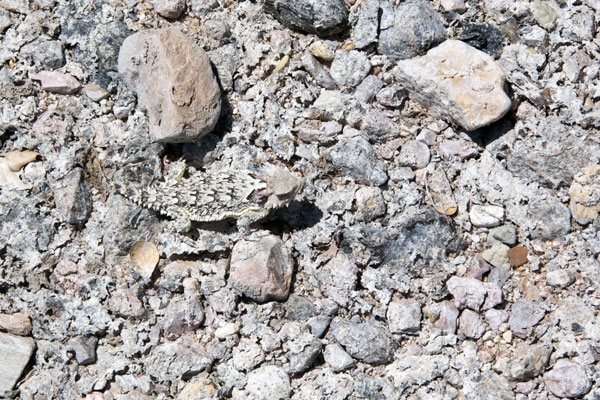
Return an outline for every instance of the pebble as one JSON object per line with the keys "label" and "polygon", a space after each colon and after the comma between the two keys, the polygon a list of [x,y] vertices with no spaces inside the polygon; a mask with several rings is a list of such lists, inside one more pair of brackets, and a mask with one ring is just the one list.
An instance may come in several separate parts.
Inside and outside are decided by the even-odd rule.
{"label": "pebble", "polygon": [[532,221],[535,225],[530,234],[532,239],[550,240],[556,238],[564,237],[570,231],[571,225],[571,215],[568,207],[564,205],[555,196],[545,199],[540,198],[530,203],[527,211],[527,215],[532,216]]}
{"label": "pebble", "polygon": [[81,89],[81,85],[77,79],[71,75],[55,71],[48,71],[44,70],[37,73],[29,74],[30,79],[41,81],[42,89],[48,92],[53,93],[66,95],[75,94]]}
{"label": "pebble", "polygon": [[316,316],[309,319],[306,324],[312,334],[316,337],[321,338],[324,336],[327,329],[331,321],[330,317],[322,315]]}
{"label": "pebble", "polygon": [[325,361],[330,368],[334,371],[339,372],[352,368],[355,364],[355,362],[349,354],[345,352],[343,348],[337,343],[333,343],[326,346],[323,352],[323,356]]}
{"label": "pebble", "polygon": [[292,49],[292,39],[288,32],[283,30],[275,30],[271,32],[270,43],[272,49],[275,53],[284,54],[290,54]]}
{"label": "pebble", "polygon": [[211,132],[219,119],[221,108],[221,93],[207,54],[185,35],[175,28],[165,28],[142,31],[127,37],[120,48],[118,60],[118,71],[128,85],[137,93],[139,102],[148,113],[150,134],[154,140],[165,142],[176,142],[193,141]]}
{"label": "pebble", "polygon": [[365,363],[375,365],[382,364],[388,362],[392,359],[394,350],[394,341],[392,336],[388,329],[378,321],[372,320],[363,323],[353,322],[340,317],[335,317],[331,323],[330,330],[333,336],[340,345],[354,358]]}
{"label": "pebble", "polygon": [[468,309],[465,309],[461,314],[459,320],[459,326],[458,331],[465,337],[475,339],[479,339],[484,333],[486,329],[486,325],[480,317],[478,313]]}
{"label": "pebble", "polygon": [[523,344],[515,349],[515,354],[509,362],[509,366],[510,376],[514,379],[520,381],[527,381],[532,379],[543,373],[550,358],[553,349],[551,345],[542,344],[534,345]]}
{"label": "pebble", "polygon": [[533,301],[520,299],[513,304],[508,322],[511,330],[516,336],[523,338],[527,337],[531,328],[541,321],[545,314],[545,311],[540,306],[540,305]]}
{"label": "pebble", "polygon": [[385,214],[386,210],[386,206],[381,189],[377,187],[361,187],[355,194],[356,202],[359,213],[364,221],[369,222]]}
{"label": "pebble", "polygon": [[443,333],[448,334],[454,334],[456,331],[459,312],[457,308],[454,304],[454,302],[448,301],[443,301],[440,305],[440,310],[439,317],[435,323],[436,327],[441,329]]}
{"label": "pebble", "polygon": [[[489,246],[493,246],[495,243],[500,242],[505,244],[509,246],[514,246],[517,242],[517,234],[516,230],[513,226],[507,225],[501,225],[503,226],[496,227],[490,230],[487,238],[487,242]],[[510,261],[510,250],[509,252],[509,263]]]}
{"label": "pebble", "polygon": [[230,269],[229,282],[236,290],[240,294],[259,302],[270,300],[283,300],[288,297],[293,271],[293,263],[289,251],[278,236],[261,233],[260,237],[249,240],[242,240],[235,244],[232,251]]}
{"label": "pebble", "polygon": [[474,278],[481,281],[486,273],[490,271],[490,266],[483,258],[480,254],[474,254],[467,264],[467,268],[464,276],[470,278]]}
{"label": "pebble", "polygon": [[[361,131],[365,133],[372,141],[380,142],[399,137],[400,135],[400,131],[396,122],[391,119],[382,111],[376,108],[372,108],[365,112],[363,115],[361,126]],[[392,158],[393,152],[386,154],[386,158]],[[392,142],[394,145],[393,151],[399,146]]]}
{"label": "pebble", "polygon": [[133,265],[134,271],[141,276],[144,281],[149,281],[152,277],[159,260],[159,252],[155,245],[151,243],[143,241],[139,241],[134,243],[129,252],[131,262]]}
{"label": "pebble", "polygon": [[365,48],[377,42],[379,22],[379,0],[367,0],[360,3],[359,8],[357,12],[358,18],[352,30],[351,36],[355,47],[361,49]]}
{"label": "pebble", "polygon": [[310,53],[317,58],[327,62],[333,61],[338,45],[336,41],[322,40],[317,40],[310,45],[309,48]]}
{"label": "pebble", "polygon": [[313,78],[315,82],[320,86],[327,89],[333,89],[337,87],[336,83],[332,77],[327,69],[313,56],[309,50],[306,50],[303,54],[301,60],[304,68]]}
{"label": "pebble", "polygon": [[96,84],[89,84],[84,86],[84,91],[85,95],[93,101],[98,102],[105,99],[109,97],[109,93],[104,89],[98,85]]}
{"label": "pebble", "polygon": [[424,56],[411,59],[398,61],[393,73],[399,83],[409,91],[414,99],[425,106],[432,115],[450,120],[466,130],[471,131],[493,123],[503,117],[511,107],[511,101],[504,91],[505,74],[490,56],[460,41],[448,40],[431,50]]}
{"label": "pebble", "polygon": [[401,148],[400,153],[396,160],[396,163],[401,166],[405,166],[417,169],[425,168],[429,163],[431,157],[429,148],[426,144],[416,140],[408,140]]}
{"label": "pebble", "polygon": [[215,330],[214,334],[216,338],[220,339],[224,339],[228,337],[229,336],[237,334],[239,332],[240,328],[238,324],[233,322],[228,322],[216,329]]}
{"label": "pebble", "polygon": [[379,104],[389,108],[396,108],[400,107],[406,98],[408,97],[406,92],[402,87],[391,85],[393,86],[387,86],[383,88],[377,93],[376,98]]}
{"label": "pebble", "polygon": [[75,357],[79,365],[88,365],[92,364],[96,362],[96,347],[98,342],[98,338],[94,336],[78,336],[70,339],[67,343],[68,348],[75,353]]}
{"label": "pebble", "polygon": [[498,330],[500,327],[500,325],[508,320],[508,314],[505,310],[489,309],[485,313],[485,317],[489,326],[494,330]]}
{"label": "pebble", "polygon": [[441,0],[440,3],[445,12],[453,12],[462,13],[466,10],[466,6],[464,0]]}
{"label": "pebble", "polygon": [[432,4],[426,1],[419,0],[410,2],[406,2],[394,7],[390,2],[380,2],[381,12],[379,31],[378,53],[386,55],[393,60],[409,59],[423,54],[430,48],[441,42],[445,39],[445,30],[443,24],[443,18],[434,9]]}
{"label": "pebble", "polygon": [[283,25],[291,29],[323,36],[335,35],[342,32],[347,28],[348,18],[348,11],[343,0],[266,0],[264,4],[264,10],[273,16]]}
{"label": "pebble", "polygon": [[546,274],[546,283],[551,286],[555,288],[559,288],[560,289],[565,288],[572,284],[575,280],[573,272],[569,270],[565,269],[561,269],[557,270],[551,271]]}
{"label": "pebble", "polygon": [[384,162],[377,158],[372,146],[364,137],[358,136],[348,137],[340,138],[337,144],[336,144],[326,151],[326,155],[329,160],[336,168],[340,169],[342,174],[355,178],[357,183],[375,186],[382,186],[388,179]]}
{"label": "pebble", "polygon": [[302,140],[309,143],[316,142],[322,144],[327,144],[333,142],[337,136],[342,132],[343,126],[339,123],[335,121],[306,120],[296,127],[298,137]]}
{"label": "pebble", "polygon": [[476,227],[485,227],[489,228],[494,227],[501,225],[505,215],[504,208],[499,206],[489,205],[484,205],[474,204],[469,212],[470,222]]}
{"label": "pebble", "polygon": [[509,247],[501,243],[495,243],[491,248],[487,249],[482,253],[482,258],[490,264],[495,267],[501,267],[509,264],[509,260],[508,252],[510,249]]}
{"label": "pebble", "polygon": [[291,385],[289,377],[282,368],[275,365],[264,365],[257,369],[250,372],[247,376],[247,382],[245,388],[246,392],[249,394],[249,398],[261,399],[284,400],[290,398],[291,390]]}
{"label": "pebble", "polygon": [[346,307],[351,299],[353,291],[356,285],[357,281],[358,268],[352,256],[339,251],[338,254],[317,271],[316,275],[319,289],[329,298],[341,306]]}
{"label": "pebble", "polygon": [[196,295],[185,296],[173,298],[169,303],[164,311],[164,315],[163,328],[165,332],[174,335],[169,335],[170,337],[195,331],[200,326],[203,321],[205,316],[203,310],[202,304]]}
{"label": "pebble", "polygon": [[377,95],[384,85],[380,78],[375,75],[368,75],[356,88],[354,96],[358,102],[363,104],[370,103],[375,96]]}
{"label": "pebble", "polygon": [[0,395],[8,394],[12,390],[30,361],[36,346],[34,340],[28,337],[15,336],[7,333],[0,333]]}
{"label": "pebble", "polygon": [[458,209],[458,205],[456,202],[452,187],[445,171],[443,167],[440,163],[436,163],[431,171],[430,169],[425,176],[428,192],[428,198],[433,206],[439,213],[450,216],[455,214]]}
{"label": "pebble", "polygon": [[518,267],[527,263],[528,261],[528,249],[524,246],[520,245],[511,248],[508,252],[508,256],[510,265],[514,267]]}
{"label": "pebble", "polygon": [[82,228],[88,219],[92,210],[92,196],[82,168],[75,167],[65,176],[51,185],[54,195],[55,206],[66,222]]}
{"label": "pebble", "polygon": [[420,304],[415,299],[401,299],[403,300],[394,301],[389,304],[387,312],[388,325],[392,333],[407,333],[414,334],[418,332],[420,328],[422,314]]}
{"label": "pebble", "polygon": [[445,140],[439,145],[440,155],[445,159],[450,159],[454,157],[458,157],[462,160],[477,156],[479,154],[478,149],[474,147],[472,142],[468,142],[464,140]]}
{"label": "pebble", "polygon": [[152,0],[152,4],[156,12],[163,17],[171,19],[176,19],[182,14],[185,9],[185,0]]}
{"label": "pebble", "polygon": [[395,182],[406,182],[411,181],[415,179],[415,174],[413,170],[411,168],[407,167],[397,167],[399,168],[395,168],[390,171],[390,179]]}
{"label": "pebble", "polygon": [[140,300],[135,290],[124,288],[120,288],[113,292],[109,300],[109,308],[116,313],[122,316],[135,318],[143,315],[145,311],[143,304]]}
{"label": "pebble", "polygon": [[348,51],[342,49],[335,51],[335,55],[330,68],[330,74],[337,84],[341,86],[351,87],[355,87],[365,79],[369,73],[371,66],[369,59],[365,53],[361,51],[355,50]]}
{"label": "pebble", "polygon": [[454,298],[454,303],[458,309],[463,309],[467,307],[478,312],[483,304],[487,293],[484,283],[479,280],[472,278],[464,278],[453,276],[446,283],[448,291],[451,293]]}
{"label": "pebble", "polygon": [[585,368],[579,364],[566,359],[559,359],[550,371],[546,372],[543,376],[544,383],[550,392],[558,397],[576,398],[584,395],[591,389],[592,383],[588,377]]}
{"label": "pebble", "polygon": [[575,221],[581,225],[586,225],[595,220],[598,216],[600,212],[600,165],[593,165],[583,169],[575,175],[569,190],[570,202],[570,209]]}
{"label": "pebble", "polygon": [[56,40],[45,40],[39,39],[27,44],[20,49],[21,54],[32,58],[35,65],[45,69],[54,70],[60,68],[65,64],[65,60],[63,52],[63,46],[61,42]]}
{"label": "pebble", "polygon": [[0,314],[0,330],[5,331],[10,334],[23,336],[27,336],[31,334],[32,328],[31,322],[29,316],[23,313],[18,312],[13,314]]}

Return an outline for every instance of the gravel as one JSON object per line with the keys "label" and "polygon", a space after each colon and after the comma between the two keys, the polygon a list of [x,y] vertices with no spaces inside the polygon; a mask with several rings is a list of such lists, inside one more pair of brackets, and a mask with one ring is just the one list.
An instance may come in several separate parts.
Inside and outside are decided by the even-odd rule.
{"label": "gravel", "polygon": [[[580,2],[439,1],[247,0],[170,0],[113,2],[33,0],[0,2],[0,397],[15,399],[288,399],[328,398],[445,399],[455,398],[512,399],[600,398],[599,353],[600,261],[600,122],[599,49],[600,2]],[[234,219],[194,223],[188,232],[173,232],[174,221],[122,198],[114,188],[134,179],[144,188],[163,179],[173,162],[181,159],[208,175],[223,169],[258,172],[264,164],[282,165],[305,182],[296,199],[240,232]]]}

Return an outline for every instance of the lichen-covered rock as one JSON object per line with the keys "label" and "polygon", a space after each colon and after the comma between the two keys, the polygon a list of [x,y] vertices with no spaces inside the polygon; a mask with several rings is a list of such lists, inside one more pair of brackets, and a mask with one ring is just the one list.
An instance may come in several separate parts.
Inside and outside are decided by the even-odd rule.
{"label": "lichen-covered rock", "polygon": [[502,118],[510,109],[511,101],[504,91],[505,75],[501,68],[495,64],[493,59],[488,55],[460,41],[448,40],[440,45],[430,50],[426,55],[408,60],[399,60],[393,71],[396,78],[410,93],[411,97],[426,107],[435,116],[447,119],[469,131],[488,125]]}
{"label": "lichen-covered rock", "polygon": [[148,112],[151,137],[155,140],[165,142],[184,142],[198,139],[207,134],[213,129],[219,118],[221,107],[220,90],[206,53],[181,32],[173,28],[142,31],[130,36],[124,41],[119,53],[118,70],[125,81],[138,95],[139,102]]}
{"label": "lichen-covered rock", "polygon": [[324,36],[333,35],[341,32],[345,30],[348,22],[348,11],[343,0],[266,0],[264,6],[265,11],[274,16],[277,20],[288,28]]}

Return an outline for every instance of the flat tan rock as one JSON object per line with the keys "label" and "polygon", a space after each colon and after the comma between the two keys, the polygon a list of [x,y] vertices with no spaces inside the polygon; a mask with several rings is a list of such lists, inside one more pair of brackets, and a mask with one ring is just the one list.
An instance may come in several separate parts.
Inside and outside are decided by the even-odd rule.
{"label": "flat tan rock", "polygon": [[423,56],[399,61],[393,71],[398,82],[408,90],[412,98],[426,107],[432,115],[449,120],[469,131],[488,125],[502,118],[511,107],[511,101],[504,91],[505,74],[489,55],[457,40],[447,40]]}
{"label": "flat tan rock", "polygon": [[220,89],[205,51],[194,44],[192,40],[177,29],[153,29],[137,33],[126,38],[121,47],[118,60],[118,70],[127,84],[137,93],[139,104],[148,111],[150,133],[154,140],[162,142],[189,142],[208,134],[217,123],[221,111]]}

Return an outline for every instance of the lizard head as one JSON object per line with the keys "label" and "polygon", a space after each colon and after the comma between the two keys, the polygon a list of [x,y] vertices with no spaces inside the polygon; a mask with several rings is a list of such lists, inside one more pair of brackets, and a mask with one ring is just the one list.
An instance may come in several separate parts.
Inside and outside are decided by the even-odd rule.
{"label": "lizard head", "polygon": [[304,185],[303,180],[286,169],[270,165],[265,165],[259,178],[266,183],[266,188],[257,193],[261,196],[267,197],[264,207],[268,209],[273,208],[279,208],[290,203],[302,189]]}

